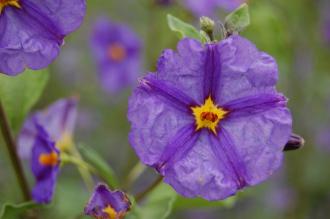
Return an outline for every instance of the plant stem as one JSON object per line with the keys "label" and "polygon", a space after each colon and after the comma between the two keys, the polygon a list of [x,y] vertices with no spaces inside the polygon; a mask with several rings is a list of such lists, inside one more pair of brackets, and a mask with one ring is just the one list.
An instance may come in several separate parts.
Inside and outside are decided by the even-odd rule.
{"label": "plant stem", "polygon": [[73,146],[70,149],[70,154],[71,152],[72,156],[69,161],[72,163],[76,164],[76,165],[81,176],[88,190],[91,192],[93,189],[94,184],[93,179],[89,171],[92,170],[93,170],[93,168],[83,160],[81,155],[75,145],[71,145]]}
{"label": "plant stem", "polygon": [[17,149],[15,140],[14,139],[13,134],[10,128],[9,121],[2,103],[0,99],[0,121],[1,131],[5,141],[12,165],[15,171],[16,176],[22,192],[24,200],[27,201],[31,200],[31,197],[27,181],[23,171],[22,165],[17,153]]}
{"label": "plant stem", "polygon": [[144,165],[140,162],[138,162],[132,169],[129,173],[126,179],[123,187],[127,189],[129,189],[133,183],[133,182],[137,180],[146,169],[146,166]]}
{"label": "plant stem", "polygon": [[163,178],[163,176],[159,176],[156,180],[143,191],[142,192],[137,194],[135,197],[136,202],[139,202],[144,199],[146,195],[147,195],[162,182]]}

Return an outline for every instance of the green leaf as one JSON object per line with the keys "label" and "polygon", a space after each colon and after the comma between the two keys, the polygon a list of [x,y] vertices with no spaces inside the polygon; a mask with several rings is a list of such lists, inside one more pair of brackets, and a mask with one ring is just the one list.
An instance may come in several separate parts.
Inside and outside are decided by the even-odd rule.
{"label": "green leaf", "polygon": [[225,27],[227,31],[227,32],[231,34],[236,32],[240,32],[246,28],[250,23],[250,18],[248,6],[245,2],[244,4],[243,4],[227,16],[225,20]]}
{"label": "green leaf", "polygon": [[14,77],[0,74],[0,98],[8,115],[10,124],[14,131],[18,131],[26,115],[37,101],[41,95],[42,92],[48,80],[49,75],[47,70],[33,71],[28,69],[23,73],[19,75]]}
{"label": "green leaf", "polygon": [[167,16],[168,25],[171,30],[178,33],[179,37],[182,38],[186,37],[193,38],[199,40],[201,40],[199,32],[195,27],[189,24],[184,22],[176,17],[173,16],[169,14]]}
{"label": "green leaf", "polygon": [[89,147],[86,147],[82,145],[79,145],[79,148],[85,161],[93,166],[101,177],[105,180],[108,185],[113,188],[117,188],[119,185],[118,180],[114,171],[109,165],[96,151]]}
{"label": "green leaf", "polygon": [[164,219],[168,218],[172,211],[173,207],[173,205],[177,197],[177,196],[176,192],[168,185],[163,183],[157,187],[146,197],[146,201],[144,202],[142,206],[137,206],[134,202],[132,210],[133,211],[128,214],[126,218],[129,219]]}
{"label": "green leaf", "polygon": [[28,210],[31,209],[38,207],[39,205],[33,202],[25,202],[27,203],[15,204],[5,203],[2,208],[0,214],[0,219],[18,219],[20,216],[21,215]]}
{"label": "green leaf", "polygon": [[229,208],[233,206],[236,202],[237,198],[237,196],[233,196],[221,201],[208,201],[201,198],[198,198],[188,199],[181,196],[179,196],[176,201],[173,208],[178,209],[198,208],[207,207],[222,207]]}

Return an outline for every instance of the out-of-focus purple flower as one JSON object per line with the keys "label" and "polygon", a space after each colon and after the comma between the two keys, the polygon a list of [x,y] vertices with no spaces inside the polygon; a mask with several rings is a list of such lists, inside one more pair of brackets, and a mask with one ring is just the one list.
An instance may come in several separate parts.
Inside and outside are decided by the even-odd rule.
{"label": "out-of-focus purple flower", "polygon": [[323,151],[330,152],[330,128],[323,128],[323,129],[319,131],[316,137],[316,143],[319,149],[321,149]]}
{"label": "out-of-focus purple flower", "polygon": [[59,151],[55,146],[55,142],[50,139],[50,137],[44,129],[38,123],[36,118],[34,118],[33,121],[36,130],[35,139],[32,150],[31,165],[32,171],[36,179],[36,183],[33,189],[32,194],[34,200],[38,203],[44,203],[46,204],[51,202],[55,188],[57,176],[59,171],[59,166],[60,162]]}
{"label": "out-of-focus purple flower", "polygon": [[239,6],[243,3],[247,1],[245,0],[184,0],[184,5],[195,14],[195,15],[199,17],[204,16],[212,16],[215,14],[216,10],[220,8],[229,11],[233,10]]}
{"label": "out-of-focus purple flower", "polygon": [[64,37],[78,28],[82,22],[85,15],[86,7],[86,0],[69,0],[71,1],[58,0],[0,0],[0,72],[10,75],[16,75],[21,72],[27,67],[35,70],[45,68],[58,56],[60,49],[64,42]]}
{"label": "out-of-focus purple flower", "polygon": [[85,214],[94,217],[98,219],[122,219],[125,215],[130,209],[131,204],[126,194],[120,191],[111,191],[107,186],[103,184],[97,185],[91,198],[85,208]]}
{"label": "out-of-focus purple flower", "polygon": [[173,0],[155,0],[156,4],[163,5],[167,6],[172,4],[173,2]]}
{"label": "out-of-focus purple flower", "polygon": [[42,111],[37,112],[27,118],[19,135],[18,141],[18,145],[19,153],[23,158],[31,158],[31,149],[34,143],[38,131],[35,126],[33,120],[36,118],[38,122],[45,130],[50,137],[50,139],[56,143],[56,147],[61,150],[67,150],[72,144],[73,133],[76,120],[77,110],[77,98],[74,97],[66,99],[62,99],[56,102],[50,106],[46,109]]}
{"label": "out-of-focus purple flower", "polygon": [[116,93],[126,87],[134,84],[140,72],[141,58],[141,42],[137,35],[128,27],[122,24],[112,23],[108,18],[99,18],[97,22],[94,25],[91,37],[91,47],[98,69],[100,82],[103,88],[110,93]]}
{"label": "out-of-focus purple flower", "polygon": [[245,187],[255,185],[265,180],[281,165],[283,156],[282,151],[290,136],[292,127],[292,117],[286,106],[287,100],[283,95],[277,92],[275,87],[278,80],[278,68],[275,60],[267,54],[259,51],[250,41],[236,34],[220,42],[203,45],[198,41],[186,38],[179,42],[176,53],[172,50],[165,50],[159,60],[156,74],[149,74],[142,79],[139,85],[134,91],[129,102],[128,118],[131,124],[131,131],[129,137],[130,142],[142,162],[157,169],[167,183],[174,187],[177,192],[187,197],[200,196],[209,200],[223,199],[234,194]]}
{"label": "out-of-focus purple flower", "polygon": [[319,8],[321,24],[321,33],[323,36],[324,40],[330,43],[330,16],[329,12],[330,8],[330,4],[329,1],[325,0],[323,1],[319,1]]}

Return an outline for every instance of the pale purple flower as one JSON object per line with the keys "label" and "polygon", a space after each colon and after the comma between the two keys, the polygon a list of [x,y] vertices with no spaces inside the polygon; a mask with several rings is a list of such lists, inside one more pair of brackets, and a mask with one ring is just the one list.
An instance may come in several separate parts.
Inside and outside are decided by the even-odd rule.
{"label": "pale purple flower", "polygon": [[93,217],[97,219],[122,219],[130,209],[131,204],[127,196],[124,192],[118,191],[112,191],[104,184],[100,184],[96,186],[96,187],[88,203],[85,208],[85,214]]}
{"label": "pale purple flower", "polygon": [[198,17],[205,16],[214,16],[216,12],[218,9],[222,9],[226,11],[231,11],[238,7],[245,2],[247,1],[245,0],[184,0],[184,5],[190,10]]}
{"label": "pale purple flower", "polygon": [[38,131],[35,126],[33,120],[36,118],[39,124],[45,131],[50,137],[50,139],[56,143],[56,147],[61,150],[65,150],[70,147],[72,143],[73,133],[75,125],[77,112],[77,98],[73,97],[71,98],[63,99],[59,100],[44,110],[35,113],[27,118],[19,135],[18,140],[18,149],[20,156],[27,159],[31,157],[31,150],[36,138]]}
{"label": "pale purple flower", "polygon": [[195,40],[187,38],[180,41],[177,47],[177,52],[168,49],[164,51],[158,62],[157,72],[146,75],[134,91],[129,102],[128,118],[131,124],[131,131],[129,137],[130,142],[142,162],[153,167],[164,177],[164,181],[172,186],[179,193],[187,197],[200,196],[209,200],[215,200],[227,198],[245,187],[255,185],[265,180],[279,168],[282,162],[284,145],[288,142],[292,127],[292,120],[290,112],[286,106],[287,100],[283,95],[277,92],[275,87],[278,80],[278,68],[275,60],[266,53],[258,51],[254,44],[240,36],[234,35],[222,41],[204,45]]}
{"label": "pale purple flower", "polygon": [[60,49],[64,42],[64,37],[71,33],[79,27],[85,15],[86,5],[86,0],[0,0],[0,72],[9,75],[16,75],[24,71],[25,67],[35,70],[45,68],[58,56]]}
{"label": "pale purple flower", "polygon": [[135,82],[140,73],[141,65],[141,43],[139,37],[127,26],[123,24],[114,23],[105,17],[97,19],[99,20],[94,24],[91,37],[91,48],[93,53],[93,57],[96,62],[98,70],[100,83],[104,89],[111,94],[116,93],[129,86],[132,86]]}

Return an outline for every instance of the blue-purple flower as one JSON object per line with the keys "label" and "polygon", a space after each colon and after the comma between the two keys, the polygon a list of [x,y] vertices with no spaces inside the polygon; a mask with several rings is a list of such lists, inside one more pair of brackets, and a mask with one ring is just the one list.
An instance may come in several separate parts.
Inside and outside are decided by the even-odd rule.
{"label": "blue-purple flower", "polygon": [[0,0],[0,72],[9,75],[16,75],[24,71],[25,67],[35,70],[45,68],[58,56],[60,49],[64,42],[64,37],[78,28],[82,22],[85,15],[86,5],[86,0],[72,0],[68,1],[60,0]]}
{"label": "blue-purple flower", "polygon": [[131,204],[126,194],[120,191],[112,191],[104,184],[97,185],[91,198],[85,208],[85,214],[96,218],[97,219],[122,219],[130,209]]}
{"label": "blue-purple flower", "polygon": [[110,93],[115,93],[120,91],[124,88],[133,85],[140,73],[141,57],[141,42],[137,35],[128,27],[122,24],[112,23],[108,18],[100,18],[95,24],[92,31],[91,40],[91,48],[97,65],[100,81],[103,88]]}
{"label": "blue-purple flower", "polygon": [[34,119],[37,119],[38,123],[42,127],[53,142],[55,142],[57,148],[62,151],[68,150],[68,149],[72,144],[73,133],[76,120],[77,110],[77,98],[73,97],[72,98],[62,99],[56,102],[43,111],[39,111],[28,117],[23,126],[18,138],[18,146],[19,154],[24,158],[31,158],[31,150],[34,143],[35,139],[38,134],[38,130],[34,123]]}
{"label": "blue-purple flower", "polygon": [[35,137],[32,149],[31,164],[32,171],[36,179],[36,183],[33,189],[32,194],[33,198],[37,203],[44,204],[50,203],[52,199],[56,185],[56,181],[59,170],[60,161],[59,150],[55,146],[55,142],[50,139],[50,137],[44,129],[38,123],[37,119],[33,119],[36,131]]}
{"label": "blue-purple flower", "polygon": [[233,10],[239,6],[243,3],[247,1],[245,0],[184,0],[184,3],[187,8],[192,11],[195,15],[199,17],[204,16],[212,16],[215,14],[216,10],[220,8],[229,11]]}
{"label": "blue-purple flower", "polygon": [[278,68],[275,60],[266,53],[258,51],[254,44],[240,36],[234,35],[222,41],[204,45],[195,40],[187,38],[180,41],[177,47],[177,52],[168,49],[164,51],[158,62],[157,72],[146,75],[134,91],[129,102],[128,118],[131,124],[131,129],[129,140],[142,162],[155,168],[164,177],[164,181],[172,186],[179,193],[187,197],[200,196],[209,200],[223,199],[234,194],[245,187],[255,185],[265,180],[281,166],[283,155],[282,150],[289,139],[292,127],[292,117],[286,106],[287,100],[283,95],[277,92],[275,87],[278,80]]}

